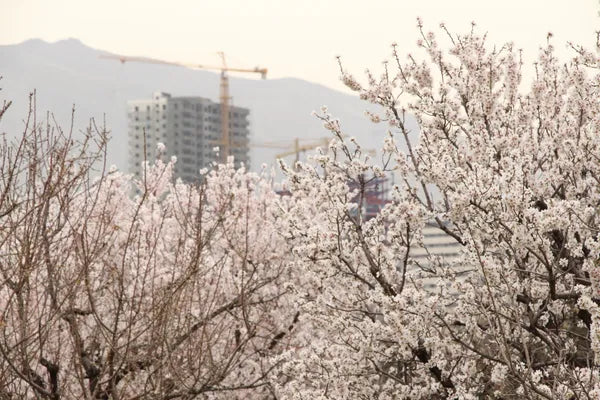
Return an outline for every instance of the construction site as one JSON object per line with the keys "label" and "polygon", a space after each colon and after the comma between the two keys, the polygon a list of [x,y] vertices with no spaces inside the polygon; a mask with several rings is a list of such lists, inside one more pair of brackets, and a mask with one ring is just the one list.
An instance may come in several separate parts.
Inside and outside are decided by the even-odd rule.
{"label": "construction site", "polygon": [[[226,162],[231,155],[237,168],[242,165],[250,169],[250,148],[255,147],[278,149],[275,159],[282,159],[293,156],[293,165],[300,160],[303,154],[318,147],[327,147],[330,137],[312,138],[292,138],[288,140],[257,142],[251,140],[249,117],[251,110],[233,105],[229,82],[229,73],[258,74],[261,79],[266,79],[268,70],[261,67],[248,68],[232,67],[227,64],[224,52],[218,52],[221,62],[219,66],[167,61],[146,57],[136,57],[121,55],[103,55],[102,58],[119,61],[123,64],[131,62],[155,64],[205,70],[216,70],[220,72],[219,103],[203,97],[173,97],[169,93],[155,92],[150,99],[132,100],[128,101],[128,120],[129,172],[139,177],[144,161],[156,159],[158,142],[164,144],[166,149],[162,157],[177,157],[174,173],[174,178],[179,178],[186,182],[194,182],[200,178],[200,169],[209,168],[216,162]],[[388,202],[389,178],[372,178],[355,200],[360,204],[362,214],[366,220],[375,217]],[[374,149],[365,149],[370,156],[375,154]],[[349,183],[351,190],[356,189]]]}

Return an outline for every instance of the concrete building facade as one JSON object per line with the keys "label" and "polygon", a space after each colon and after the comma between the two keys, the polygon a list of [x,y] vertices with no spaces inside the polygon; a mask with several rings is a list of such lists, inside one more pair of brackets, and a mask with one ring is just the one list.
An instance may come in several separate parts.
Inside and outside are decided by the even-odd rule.
{"label": "concrete building facade", "polygon": [[[180,178],[188,183],[198,179],[200,169],[208,167],[215,161],[220,161],[213,149],[218,146],[221,136],[221,115],[220,104],[204,98],[196,97],[172,97],[169,93],[155,92],[151,99],[128,101],[129,171],[139,177],[141,172],[141,166],[145,159],[151,162],[155,161],[158,142],[166,146],[165,160],[169,160],[172,155],[177,157],[174,174],[176,178]],[[230,106],[230,126],[231,152],[238,167],[242,162],[249,168],[249,110],[241,107]]]}
{"label": "concrete building facade", "polygon": [[[459,244],[456,240],[441,229],[436,223],[432,221],[426,224],[422,231],[423,237],[423,246],[411,248],[409,254],[416,264],[411,268],[429,270],[435,270],[429,262],[433,259],[437,260],[436,265],[451,268],[455,275],[455,279],[465,279],[470,268],[462,265],[455,265],[459,260],[460,252],[463,246]],[[439,277],[430,276],[424,283],[425,290],[433,290],[439,281]]]}

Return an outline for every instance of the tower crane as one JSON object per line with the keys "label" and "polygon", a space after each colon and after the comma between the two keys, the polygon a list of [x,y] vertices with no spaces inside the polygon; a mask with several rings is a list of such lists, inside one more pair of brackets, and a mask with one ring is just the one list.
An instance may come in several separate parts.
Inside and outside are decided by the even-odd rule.
{"label": "tower crane", "polygon": [[230,101],[228,72],[236,72],[257,73],[261,75],[261,79],[266,79],[267,72],[267,68],[256,67],[251,69],[229,67],[226,62],[225,54],[222,52],[218,52],[222,62],[222,66],[215,66],[199,64],[167,61],[147,57],[129,56],[114,54],[106,54],[99,56],[102,58],[116,60],[120,61],[121,63],[132,62],[146,63],[166,65],[184,67],[193,69],[212,70],[217,70],[221,72],[220,83],[220,101],[221,123],[221,136],[220,140],[214,143],[220,145],[220,152],[225,162],[231,153],[231,145],[232,143],[230,135],[229,119],[230,113]]}
{"label": "tower crane", "polygon": [[295,162],[298,162],[300,157],[300,153],[317,148],[317,147],[322,146],[327,147],[329,142],[330,138],[325,137],[318,139],[316,139],[309,143],[301,143],[301,138],[296,137],[292,140],[286,140],[275,142],[251,142],[250,147],[270,148],[275,149],[286,150],[283,152],[275,155],[275,159],[283,158],[295,154]]}
{"label": "tower crane", "polygon": [[294,141],[293,148],[285,152],[280,153],[275,156],[277,158],[283,158],[290,155],[295,155],[295,159],[294,166],[298,162],[300,157],[300,153],[303,152],[314,149],[321,146],[327,148],[330,138],[325,137],[317,141],[309,143],[304,144],[300,144],[299,138],[295,138]]}
{"label": "tower crane", "polygon": [[[254,147],[271,148],[285,150],[285,151],[275,155],[276,160],[282,158],[292,155],[295,155],[295,163],[299,161],[300,157],[300,154],[318,147],[322,147],[327,148],[332,137],[324,137],[320,138],[316,138],[309,142],[303,144],[301,141],[309,139],[294,138],[293,142],[288,140],[276,142],[263,142],[257,143],[251,142],[249,146]],[[377,155],[375,149],[362,149],[367,154],[371,156]]]}

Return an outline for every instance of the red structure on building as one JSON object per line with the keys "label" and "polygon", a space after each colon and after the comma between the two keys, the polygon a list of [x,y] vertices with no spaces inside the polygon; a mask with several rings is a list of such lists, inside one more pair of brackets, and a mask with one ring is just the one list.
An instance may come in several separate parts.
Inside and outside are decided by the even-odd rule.
{"label": "red structure on building", "polygon": [[379,178],[372,177],[370,178],[366,178],[364,186],[354,182],[349,183],[350,190],[359,190],[359,192],[354,200],[362,209],[363,215],[365,220],[368,220],[376,216],[390,200],[388,198],[389,185],[387,177]]}

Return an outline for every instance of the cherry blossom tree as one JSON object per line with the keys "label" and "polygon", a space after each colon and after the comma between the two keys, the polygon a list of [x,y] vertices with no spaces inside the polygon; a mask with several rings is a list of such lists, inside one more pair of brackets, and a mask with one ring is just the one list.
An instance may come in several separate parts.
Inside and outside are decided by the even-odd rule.
{"label": "cherry blossom tree", "polygon": [[[367,83],[362,83],[342,68],[342,80],[375,108],[368,114],[375,123],[386,123],[390,131],[378,159],[372,161],[355,141],[345,138],[341,123],[323,110],[318,116],[334,136],[328,148],[320,150],[310,161],[291,168],[284,165],[291,194],[281,212],[282,231],[293,252],[295,268],[305,272],[304,285],[291,285],[300,310],[300,325],[310,335],[298,335],[296,347],[282,354],[277,387],[283,398],[432,399],[592,399],[600,397],[598,362],[600,313],[599,225],[600,187],[600,66],[599,55],[572,44],[573,58],[563,63],[556,58],[550,36],[532,68],[532,84],[523,84],[524,67],[520,52],[511,44],[494,48],[474,28],[466,35],[453,35],[441,24],[441,36],[425,32],[419,20],[421,55],[410,55],[403,62],[399,46],[393,45],[393,56],[379,79],[367,71]],[[425,262],[412,257],[413,250],[426,246],[422,232],[426,224],[434,224],[456,242],[458,258],[446,259],[431,255]],[[364,211],[365,191],[375,178],[393,174],[396,182],[389,204],[374,219],[366,220]],[[420,132],[411,131],[407,120],[414,115]]]}
{"label": "cherry blossom tree", "polygon": [[192,185],[171,181],[174,160],[147,165],[141,181],[104,166],[107,131],[92,124],[82,137],[36,120],[33,106],[23,135],[13,143],[5,139],[0,150],[0,399],[115,399],[268,398],[272,390],[267,378],[275,365],[272,355],[285,347],[298,315],[286,297],[289,276],[287,244],[275,230],[275,213],[278,196],[273,190],[269,173],[255,174],[233,169],[233,161],[204,174],[202,184]]}
{"label": "cherry blossom tree", "polygon": [[[293,398],[300,399],[594,399],[600,397],[600,378],[597,359],[600,349],[600,247],[598,212],[600,204],[600,62],[597,54],[572,44],[573,59],[560,63],[549,37],[531,71],[531,84],[522,78],[526,69],[515,46],[492,47],[474,28],[466,35],[454,35],[441,26],[442,39],[424,31],[419,21],[421,54],[403,58],[396,44],[381,78],[369,73],[363,84],[340,66],[344,83],[375,107],[367,114],[375,123],[386,124],[390,131],[377,158],[372,159],[325,108],[317,116],[332,133],[332,142],[304,163],[281,165],[287,180],[277,195],[272,174],[235,170],[232,161],[203,173],[199,185],[172,182],[173,159],[146,163],[140,181],[104,165],[107,131],[92,124],[82,137],[36,121],[33,107],[20,141],[2,141],[0,156],[0,398],[89,399]],[[433,224],[456,243],[457,257],[415,256],[415,251],[428,247],[424,229]],[[374,217],[366,218],[368,191],[382,179],[395,176],[388,204]],[[419,131],[410,128],[414,117]]]}

